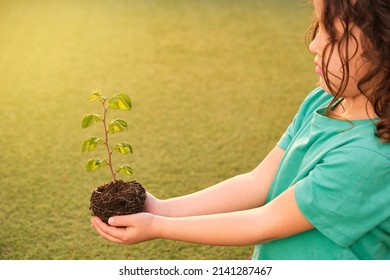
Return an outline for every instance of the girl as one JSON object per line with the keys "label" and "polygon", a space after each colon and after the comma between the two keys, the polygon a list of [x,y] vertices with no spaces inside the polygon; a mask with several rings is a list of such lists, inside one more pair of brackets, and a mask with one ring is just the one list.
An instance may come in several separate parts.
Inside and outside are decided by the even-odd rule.
{"label": "girl", "polygon": [[276,146],[253,171],[229,179],[209,188],[193,194],[161,201],[148,193],[145,213],[110,218],[108,225],[93,216],[92,225],[101,236],[113,242],[131,244],[159,238],[214,245],[242,245],[257,244],[252,259],[390,259],[390,53],[390,4],[388,0],[313,0],[316,19],[311,29],[312,37],[309,49],[314,55],[315,71],[320,77],[320,87],[316,89],[305,99],[293,121]]}

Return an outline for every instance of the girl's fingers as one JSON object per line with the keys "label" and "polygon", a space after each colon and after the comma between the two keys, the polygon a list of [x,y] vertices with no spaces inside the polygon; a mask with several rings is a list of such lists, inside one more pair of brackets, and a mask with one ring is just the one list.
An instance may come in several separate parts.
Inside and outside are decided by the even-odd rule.
{"label": "girl's fingers", "polygon": [[126,227],[131,225],[132,219],[132,215],[124,215],[122,216],[118,216],[110,217],[108,221],[108,224],[112,226],[119,227]]}
{"label": "girl's fingers", "polygon": [[123,244],[123,236],[125,232],[125,228],[118,228],[110,226],[103,222],[98,218],[94,216],[91,220],[91,222],[96,231],[104,238],[110,241]]}

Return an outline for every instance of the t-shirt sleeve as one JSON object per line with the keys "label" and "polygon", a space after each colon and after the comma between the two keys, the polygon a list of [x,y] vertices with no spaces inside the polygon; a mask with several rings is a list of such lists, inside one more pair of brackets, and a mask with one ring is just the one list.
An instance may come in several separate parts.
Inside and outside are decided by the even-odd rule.
{"label": "t-shirt sleeve", "polygon": [[295,184],[295,195],[298,206],[304,215],[313,225],[319,231],[340,246],[347,247],[366,233],[390,217],[390,160],[384,156],[366,148],[345,147],[330,151],[324,159],[304,178]]}

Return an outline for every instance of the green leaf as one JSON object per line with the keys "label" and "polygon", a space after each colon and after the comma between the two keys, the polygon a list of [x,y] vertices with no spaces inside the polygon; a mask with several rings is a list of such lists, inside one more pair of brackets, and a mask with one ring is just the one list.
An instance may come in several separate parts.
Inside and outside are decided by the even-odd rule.
{"label": "green leaf", "polygon": [[117,151],[121,153],[122,154],[127,155],[125,154],[133,153],[133,150],[131,145],[127,143],[118,143],[113,149],[113,151]]}
{"label": "green leaf", "polygon": [[128,95],[121,93],[120,94],[116,94],[111,98],[108,100],[109,108],[116,109],[120,109],[126,111],[130,111],[132,107],[132,103],[130,98]]}
{"label": "green leaf", "polygon": [[103,117],[97,114],[86,114],[85,116],[84,114],[81,124],[82,128],[86,128],[90,126],[95,122],[98,122],[103,120]]}
{"label": "green leaf", "polygon": [[82,142],[82,152],[87,151],[85,150],[91,151],[95,149],[97,145],[102,144],[104,144],[104,141],[101,139],[93,136],[88,138]]}
{"label": "green leaf", "polygon": [[85,166],[86,170],[89,171],[93,171],[104,166],[107,166],[108,164],[109,163],[105,160],[101,160],[96,158],[95,158],[88,160],[88,161]]}
{"label": "green leaf", "polygon": [[130,175],[134,174],[133,173],[133,172],[132,168],[128,165],[124,165],[122,166],[116,170],[116,173],[120,173]]}
{"label": "green leaf", "polygon": [[107,100],[107,97],[103,95],[98,91],[94,91],[89,97],[88,100],[92,101],[93,100],[97,100],[102,103]]}
{"label": "green leaf", "polygon": [[90,126],[94,123],[95,119],[96,118],[92,115],[94,114],[88,114],[83,116],[82,122],[81,124],[82,128],[86,128]]}
{"label": "green leaf", "polygon": [[127,122],[122,119],[114,119],[108,126],[108,133],[115,133],[123,131],[127,128]]}

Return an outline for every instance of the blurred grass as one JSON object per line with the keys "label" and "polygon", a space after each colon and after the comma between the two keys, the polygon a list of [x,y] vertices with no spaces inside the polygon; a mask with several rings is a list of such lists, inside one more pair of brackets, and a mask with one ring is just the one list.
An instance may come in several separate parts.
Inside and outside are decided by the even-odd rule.
{"label": "blurred grass", "polygon": [[109,180],[108,169],[89,174],[84,171],[83,165],[91,155],[81,154],[80,144],[87,136],[99,133],[98,129],[81,130],[81,115],[98,110],[95,103],[86,101],[93,89],[99,89],[107,95],[123,91],[133,97],[133,111],[124,117],[131,123],[129,131],[114,137],[133,144],[136,154],[126,159],[133,167],[136,179],[159,198],[166,198],[196,191],[255,167],[275,144],[292,118],[303,97],[314,87],[316,78],[312,69],[312,59],[304,44],[304,33],[310,21],[311,8],[304,5],[304,0],[242,0],[189,1],[179,0],[128,0],[39,0],[0,0],[0,148],[0,259],[244,259],[251,254],[252,247],[214,247],[159,240],[133,246],[118,246],[103,240],[89,226],[89,196],[92,189]]}

